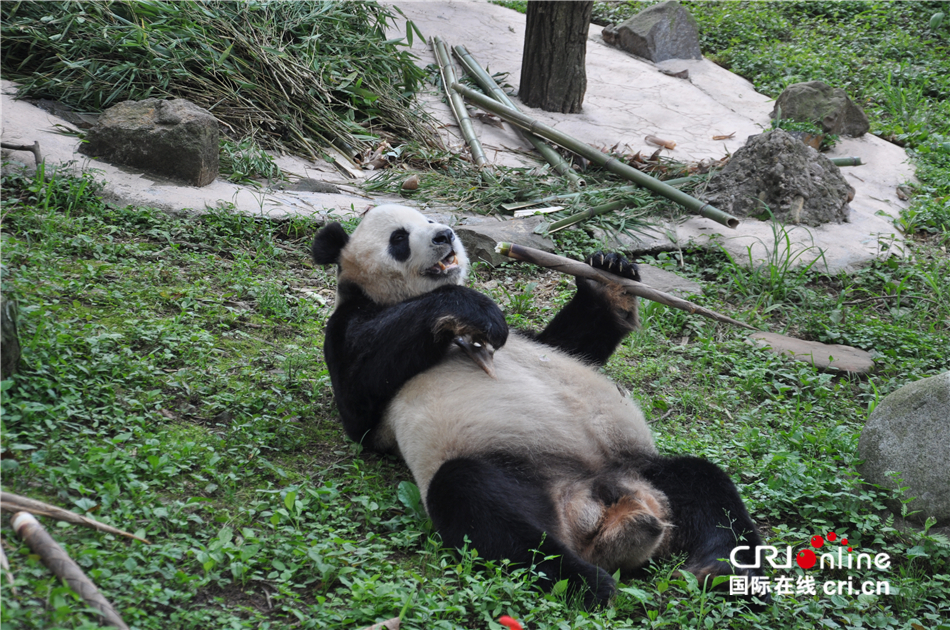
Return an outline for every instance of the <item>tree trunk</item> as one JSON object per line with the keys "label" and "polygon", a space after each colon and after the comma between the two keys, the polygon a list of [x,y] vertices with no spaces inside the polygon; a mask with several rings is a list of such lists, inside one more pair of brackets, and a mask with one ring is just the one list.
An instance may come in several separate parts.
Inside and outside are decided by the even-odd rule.
{"label": "tree trunk", "polygon": [[580,113],[586,89],[586,72],[585,68],[587,40],[593,1],[564,1],[530,0],[527,4],[526,28],[520,81],[519,96],[525,105],[549,111],[565,113]]}
{"label": "tree trunk", "polygon": [[5,380],[17,372],[21,354],[17,328],[18,324],[18,317],[17,302],[13,300],[3,299],[0,305],[0,345],[0,379]]}

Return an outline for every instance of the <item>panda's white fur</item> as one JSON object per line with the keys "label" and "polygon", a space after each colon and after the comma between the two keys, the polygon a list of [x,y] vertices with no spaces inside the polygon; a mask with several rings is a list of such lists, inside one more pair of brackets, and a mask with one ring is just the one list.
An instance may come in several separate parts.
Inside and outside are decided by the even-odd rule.
{"label": "panda's white fur", "polygon": [[505,346],[494,352],[496,378],[492,378],[456,347],[438,367],[420,374],[407,383],[390,404],[385,420],[424,497],[431,479],[443,462],[456,457],[501,451],[524,456],[546,467],[552,455],[562,454],[568,446],[572,457],[591,469],[602,469],[612,458],[633,452],[655,454],[652,435],[638,406],[623,395],[605,376],[557,350],[513,333]]}

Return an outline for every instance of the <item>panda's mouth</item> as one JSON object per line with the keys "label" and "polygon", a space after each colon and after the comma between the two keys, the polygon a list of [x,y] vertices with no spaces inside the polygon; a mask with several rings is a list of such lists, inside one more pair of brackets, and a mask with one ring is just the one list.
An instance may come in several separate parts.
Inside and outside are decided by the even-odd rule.
{"label": "panda's mouth", "polygon": [[436,276],[442,276],[447,275],[453,270],[458,269],[458,258],[454,250],[450,250],[446,256],[434,265],[423,272],[425,275]]}

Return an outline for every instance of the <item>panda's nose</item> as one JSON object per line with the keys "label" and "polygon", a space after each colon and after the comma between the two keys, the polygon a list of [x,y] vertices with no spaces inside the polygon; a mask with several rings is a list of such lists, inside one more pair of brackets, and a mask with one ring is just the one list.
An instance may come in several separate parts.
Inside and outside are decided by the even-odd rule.
{"label": "panda's nose", "polygon": [[454,238],[454,232],[450,229],[445,229],[435,234],[432,240],[433,243],[441,245],[447,244],[451,244]]}

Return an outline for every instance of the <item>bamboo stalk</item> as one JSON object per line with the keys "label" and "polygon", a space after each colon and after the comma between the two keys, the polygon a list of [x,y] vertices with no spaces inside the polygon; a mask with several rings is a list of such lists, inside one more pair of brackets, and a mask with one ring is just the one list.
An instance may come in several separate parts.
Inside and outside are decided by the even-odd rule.
{"label": "bamboo stalk", "polygon": [[[469,74],[484,91],[506,106],[518,111],[517,107],[489,74],[477,62],[464,46],[457,45],[453,47],[453,52]],[[577,189],[586,186],[586,182],[574,171],[570,165],[562,156],[539,137],[529,132],[519,130],[525,138],[559,174],[570,180],[572,186]]]}
{"label": "bamboo stalk", "polygon": [[[591,190],[572,193],[558,194],[534,200],[522,202],[506,204],[501,204],[501,207],[509,211],[541,204],[549,203],[555,201],[574,199],[586,194],[590,194]],[[690,176],[666,180],[662,183],[672,186],[677,186],[697,180],[701,175]],[[618,193],[616,194],[634,192],[638,191],[641,187],[634,185],[606,189],[602,192]]]}
{"label": "bamboo stalk", "polygon": [[463,137],[468,145],[477,166],[481,167],[486,166],[488,162],[480,143],[475,134],[474,128],[464,103],[460,95],[449,87],[456,83],[455,71],[445,44],[440,38],[436,37],[431,42],[440,70],[446,94],[451,108],[455,117],[459,124]]}
{"label": "bamboo stalk", "polygon": [[551,234],[565,228],[598,215],[618,210],[633,204],[631,200],[620,200],[597,206],[588,208],[588,209],[559,220],[549,225],[546,233]]}
{"label": "bamboo stalk", "polygon": [[101,531],[134,539],[147,544],[151,544],[148,540],[136,536],[127,532],[99,522],[89,517],[72,512],[43,502],[7,492],[0,492],[0,510],[7,511],[26,511],[58,520],[86,526]]}
{"label": "bamboo stalk", "polygon": [[696,214],[711,219],[731,228],[736,228],[740,222],[737,218],[645,174],[594,148],[572,137],[535,120],[461,84],[454,83],[451,88],[460,93],[480,107],[497,115],[505,120],[522,128],[545,138],[582,156],[615,174],[638,184],[686,208]]}
{"label": "bamboo stalk", "polygon": [[93,582],[56,542],[30,512],[20,511],[11,518],[11,526],[51,572],[61,579],[87,603],[98,611],[103,621],[122,630],[129,630],[127,626],[111,604],[99,591]]}
{"label": "bamboo stalk", "polygon": [[631,294],[691,313],[700,315],[720,322],[732,324],[750,330],[758,330],[752,326],[653,288],[648,285],[615,275],[571,259],[532,248],[505,242],[501,242],[496,245],[496,252],[511,258],[531,263],[579,277],[586,278],[621,287]]}
{"label": "bamboo stalk", "polygon": [[852,157],[844,157],[830,158],[830,161],[837,166],[842,167],[854,166],[858,166],[863,165],[861,158],[857,156]]}

